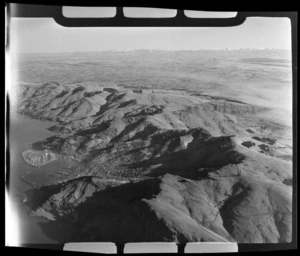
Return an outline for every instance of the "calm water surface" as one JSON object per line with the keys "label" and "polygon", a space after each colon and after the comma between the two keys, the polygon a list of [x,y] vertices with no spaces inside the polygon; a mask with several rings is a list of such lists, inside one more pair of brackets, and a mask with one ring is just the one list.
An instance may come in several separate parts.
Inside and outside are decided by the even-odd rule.
{"label": "calm water surface", "polygon": [[[31,148],[32,143],[39,141],[54,135],[54,134],[46,129],[54,124],[52,122],[35,120],[29,119],[20,115],[13,115],[10,120],[9,138],[10,156],[10,170],[9,190],[11,202],[14,204],[19,220],[20,243],[58,243],[59,239],[55,239],[55,235],[50,238],[42,231],[41,227],[49,221],[38,217],[29,216],[30,210],[22,201],[25,199],[24,192],[32,188],[31,186],[20,180],[20,177],[24,176],[35,182],[39,186],[52,182],[50,174],[64,168],[71,168],[73,163],[62,160],[52,162],[42,167],[34,167],[27,164],[23,159],[21,153],[26,150]],[[58,233],[64,230],[59,230],[59,229],[53,231]]]}

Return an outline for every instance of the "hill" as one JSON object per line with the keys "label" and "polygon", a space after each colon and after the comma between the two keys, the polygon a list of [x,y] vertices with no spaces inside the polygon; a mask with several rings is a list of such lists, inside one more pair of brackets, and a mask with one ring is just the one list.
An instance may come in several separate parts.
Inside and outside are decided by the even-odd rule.
{"label": "hill", "polygon": [[71,85],[51,82],[38,85],[24,84],[21,88],[18,104],[18,112],[36,119],[55,121],[55,125],[49,128],[55,134],[45,140],[34,143],[32,147],[35,152],[50,152],[61,158],[73,158],[81,165],[69,172],[62,172],[57,177],[56,184],[41,187],[29,192],[30,198],[27,203],[37,215],[47,218],[53,222],[44,226],[45,232],[52,226],[64,221],[74,226],[74,233],[64,241],[113,241],[118,242],[141,241],[235,241],[244,243],[279,242],[291,242],[292,189],[290,185],[292,178],[291,146],[286,144],[285,135],[288,127],[267,117],[274,110],[265,106],[251,104],[228,97],[215,96],[187,91],[159,89],[151,90],[146,88],[138,89],[115,86],[94,87],[84,83]]}

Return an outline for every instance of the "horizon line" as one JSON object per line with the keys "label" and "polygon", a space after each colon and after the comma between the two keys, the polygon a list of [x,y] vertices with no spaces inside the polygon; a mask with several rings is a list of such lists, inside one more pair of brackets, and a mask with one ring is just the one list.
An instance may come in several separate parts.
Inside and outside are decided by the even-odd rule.
{"label": "horizon line", "polygon": [[147,51],[158,51],[173,52],[186,51],[184,52],[190,51],[188,52],[201,51],[233,51],[250,50],[254,51],[256,50],[260,51],[267,50],[276,50],[291,51],[291,49],[285,48],[276,48],[262,47],[256,48],[246,47],[243,47],[239,48],[232,48],[212,49],[178,49],[174,50],[162,49],[146,49],[142,48],[134,49],[117,49],[103,50],[77,51],[72,51],[52,52],[16,52],[14,53],[21,54],[58,54],[69,53],[67,54],[74,53],[94,53],[113,52],[126,52]]}

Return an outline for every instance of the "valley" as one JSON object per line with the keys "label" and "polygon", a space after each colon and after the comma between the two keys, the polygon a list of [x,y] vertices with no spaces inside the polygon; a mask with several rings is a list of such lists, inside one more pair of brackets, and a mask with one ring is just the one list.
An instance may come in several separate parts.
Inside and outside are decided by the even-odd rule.
{"label": "valley", "polygon": [[[288,62],[277,57],[284,53],[263,52],[259,53],[197,52],[162,53],[137,51],[132,53],[102,53],[91,58],[84,55],[52,57],[44,70],[61,69],[63,64],[64,75],[59,70],[39,73],[39,64],[33,62],[34,56],[25,60],[28,68],[21,71],[27,73],[19,84],[15,108],[18,114],[36,120],[52,122],[47,129],[52,134],[43,139],[34,141],[22,154],[25,161],[39,169],[38,174],[32,172],[21,177],[26,182],[31,182],[36,175],[44,175],[44,180],[51,174],[51,182],[36,182],[35,186],[25,192],[27,199],[25,203],[31,209],[31,213],[49,221],[41,224],[41,230],[51,238],[60,242],[77,241],[112,241],[117,243],[155,241],[174,241],[180,243],[196,241],[235,241],[241,243],[286,243],[292,240],[292,203],[293,159],[291,103],[291,83]],[[43,173],[43,169],[58,161],[70,162],[70,166],[57,169],[55,173]],[[72,226],[71,231],[58,239],[55,229],[62,224]],[[246,55],[267,56],[248,59]],[[83,72],[76,72],[77,68],[82,68]],[[28,71],[32,65],[36,68]]]}

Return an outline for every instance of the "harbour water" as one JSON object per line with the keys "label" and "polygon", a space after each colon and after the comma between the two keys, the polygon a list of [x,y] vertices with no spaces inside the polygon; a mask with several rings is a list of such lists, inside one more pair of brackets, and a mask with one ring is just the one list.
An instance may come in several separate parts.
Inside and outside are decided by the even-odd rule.
{"label": "harbour water", "polygon": [[9,129],[9,150],[10,156],[9,173],[9,197],[18,218],[18,222],[19,244],[54,244],[59,243],[59,232],[62,233],[63,226],[58,227],[53,231],[54,235],[51,238],[45,235],[41,227],[48,222],[48,220],[33,216],[30,208],[23,203],[27,200],[24,193],[25,192],[33,188],[33,184],[38,187],[50,183],[55,180],[50,174],[64,168],[72,166],[72,163],[62,160],[54,161],[42,167],[35,167],[30,165],[25,162],[21,154],[22,152],[31,148],[32,143],[43,140],[48,137],[55,135],[46,129],[54,124],[52,122],[29,119],[21,115],[11,115]]}

